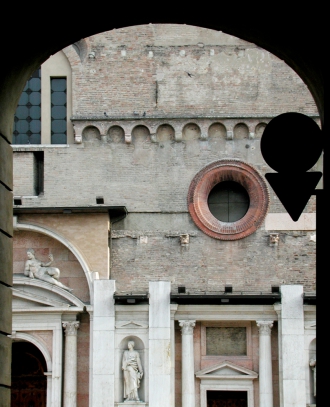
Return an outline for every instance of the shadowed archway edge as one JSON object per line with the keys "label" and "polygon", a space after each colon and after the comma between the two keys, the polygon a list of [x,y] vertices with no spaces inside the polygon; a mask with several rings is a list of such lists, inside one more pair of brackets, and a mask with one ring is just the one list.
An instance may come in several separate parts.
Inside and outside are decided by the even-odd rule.
{"label": "shadowed archway edge", "polygon": [[32,335],[25,332],[14,332],[11,336],[12,339],[20,339],[31,343],[37,347],[41,352],[45,360],[47,368],[47,372],[52,372],[52,358],[49,352],[44,344],[37,338]]}
{"label": "shadowed archway edge", "polygon": [[[298,74],[308,87],[316,103],[323,128],[324,120],[324,88],[326,72],[325,19],[325,3],[314,1],[312,5],[295,4],[290,11],[287,4],[270,3],[267,8],[248,3],[245,7],[232,2],[211,7],[202,5],[197,8],[190,3],[185,6],[182,18],[176,8],[164,7],[160,11],[143,7],[139,2],[129,6],[116,3],[116,14],[111,3],[97,3],[88,9],[82,5],[69,8],[58,2],[48,14],[44,12],[40,18],[33,18],[39,10],[39,15],[43,11],[39,4],[7,2],[2,7],[2,22],[0,29],[2,40],[2,64],[0,64],[0,138],[10,143],[12,139],[13,121],[15,110],[21,93],[30,74],[51,55],[82,38],[114,28],[150,23],[182,23],[219,30],[255,44],[274,54],[290,66]],[[0,183],[9,191],[12,175],[12,160],[9,146],[0,153]],[[11,305],[10,301],[3,301],[0,308],[4,310],[5,322],[1,331],[10,333]],[[4,207],[1,207],[0,219],[9,219],[12,215],[12,198],[9,193]],[[12,252],[12,244],[9,237],[11,230],[0,231],[6,248],[6,253]],[[317,260],[318,265],[327,264],[322,259],[326,250],[318,243]],[[5,271],[11,269],[11,264],[7,257],[0,253],[0,261]],[[1,361],[5,372],[10,371],[10,356]],[[325,222],[319,221],[317,226],[319,235],[325,234]],[[0,283],[4,287],[10,283],[3,271],[0,276]],[[320,199],[318,205],[318,211],[325,214],[325,201]],[[326,169],[327,157],[324,153],[324,190],[327,184]]]}

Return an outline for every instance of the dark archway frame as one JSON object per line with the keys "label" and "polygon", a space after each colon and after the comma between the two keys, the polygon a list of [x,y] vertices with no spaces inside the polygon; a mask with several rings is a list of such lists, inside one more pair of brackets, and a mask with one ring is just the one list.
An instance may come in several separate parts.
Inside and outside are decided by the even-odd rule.
{"label": "dark archway frame", "polygon": [[[201,170],[193,179],[189,188],[187,200],[189,212],[196,226],[206,234],[214,238],[222,240],[237,240],[245,237],[255,232],[261,225],[268,211],[270,201],[268,188],[266,182],[259,172],[251,165],[236,159],[224,159],[212,163]],[[225,181],[233,181],[242,185],[249,195],[250,203],[247,213],[240,219],[234,222],[223,222],[214,217],[209,208],[208,203],[208,197],[214,186]]]}
{"label": "dark archway frame", "polygon": [[[71,44],[91,35],[114,28],[151,23],[172,23],[193,25],[218,30],[256,44],[284,60],[303,80],[311,92],[317,105],[323,128],[324,122],[324,86],[328,68],[324,54],[326,33],[322,13],[325,9],[324,3],[314,2],[312,7],[292,7],[274,4],[266,14],[264,8],[248,6],[244,11],[234,3],[221,4],[221,12],[210,13],[209,7],[201,7],[198,11],[188,7],[181,18],[168,7],[169,18],[164,10],[160,12],[137,5],[135,11],[130,5],[130,12],[123,6],[123,13],[113,13],[105,7],[102,13],[98,12],[95,16],[87,16],[85,7],[57,8],[61,13],[60,21],[58,12],[48,13],[46,18],[40,19],[34,24],[29,24],[29,12],[34,10],[30,3],[6,3],[3,7],[4,19],[10,15],[13,23],[1,25],[2,43],[2,54],[5,62],[0,67],[0,188],[3,186],[0,196],[0,230],[0,284],[2,288],[0,312],[0,320],[1,340],[11,333],[12,235],[12,187],[12,151],[10,144],[12,138],[13,118],[18,100],[27,80],[34,70],[39,66],[51,55]],[[319,190],[317,207],[318,215],[317,227],[318,233],[317,252],[317,264],[324,264],[325,254],[325,223],[325,193],[327,186],[326,168],[327,156],[325,152],[324,157],[324,190]],[[0,396],[1,401],[10,405],[10,370],[11,358],[10,351],[0,354],[0,358],[3,371],[1,383],[3,391]]]}

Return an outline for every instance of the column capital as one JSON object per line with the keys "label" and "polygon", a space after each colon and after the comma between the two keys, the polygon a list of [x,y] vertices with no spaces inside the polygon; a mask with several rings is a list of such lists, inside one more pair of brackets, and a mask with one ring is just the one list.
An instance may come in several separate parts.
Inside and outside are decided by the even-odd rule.
{"label": "column capital", "polygon": [[271,329],[273,326],[273,322],[275,321],[265,320],[258,320],[260,321],[256,321],[257,325],[257,326],[259,329],[259,334],[262,335],[270,335],[271,333]]}
{"label": "column capital", "polygon": [[79,327],[79,321],[65,321],[61,323],[64,329],[66,337],[67,336],[75,336],[77,335],[77,331]]}
{"label": "column capital", "polygon": [[181,328],[182,335],[192,335],[193,333],[193,328],[195,327],[196,321],[194,320],[179,320],[179,325]]}

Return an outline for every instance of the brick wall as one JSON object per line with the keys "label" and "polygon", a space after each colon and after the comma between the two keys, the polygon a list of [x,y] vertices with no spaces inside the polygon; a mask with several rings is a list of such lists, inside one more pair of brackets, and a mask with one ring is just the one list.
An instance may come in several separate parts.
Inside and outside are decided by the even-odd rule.
{"label": "brick wall", "polygon": [[[280,232],[280,243],[274,247],[269,246],[269,233],[261,228],[255,233],[243,239],[235,241],[222,241],[209,237],[193,227],[187,215],[186,223],[177,224],[177,229],[169,229],[175,223],[171,215],[166,215],[167,223],[167,229],[160,221],[158,228],[153,230],[147,230],[142,227],[138,230],[119,230],[113,231],[111,264],[111,278],[116,280],[117,291],[148,291],[148,281],[163,280],[170,280],[172,284],[172,291],[177,293],[177,286],[185,285],[188,292],[209,292],[223,291],[226,283],[232,284],[234,291],[258,292],[263,291],[270,292],[271,285],[290,284],[303,284],[306,291],[315,291],[315,242],[311,241],[311,232]],[[175,231],[181,233],[196,233],[190,237],[190,243],[188,248],[183,248],[180,244],[179,237],[166,237]],[[146,215],[145,225],[149,226],[147,218],[153,215]],[[119,222],[115,227],[120,227]]]}
{"label": "brick wall", "polygon": [[[259,147],[260,139],[226,140],[219,137],[204,141],[192,139],[175,142],[167,139],[153,144],[149,139],[129,145],[122,143],[100,143],[91,147],[49,148],[45,149],[45,184],[44,195],[37,198],[23,199],[23,206],[82,206],[95,205],[96,196],[103,196],[106,205],[125,206],[129,216],[123,221],[114,223],[112,230],[111,265],[110,278],[115,279],[118,291],[147,290],[149,280],[171,279],[173,291],[179,285],[187,285],[188,290],[221,291],[226,283],[232,283],[235,290],[269,291],[271,284],[303,284],[306,291],[315,290],[315,242],[310,241],[311,232],[306,231],[299,234],[287,231],[280,234],[280,244],[276,247],[269,247],[268,233],[263,227],[247,238],[232,242],[218,241],[203,234],[191,220],[187,207],[187,194],[190,183],[197,172],[210,162],[218,159],[230,157],[240,158],[252,164],[263,174],[271,170],[263,163]],[[61,220],[61,234],[75,230],[72,237],[80,239],[78,247],[85,243],[84,255],[93,247],[94,270],[107,274],[106,265],[107,233],[91,235],[78,220],[70,230],[67,223]],[[195,235],[190,240],[189,251],[183,252],[178,239],[165,236],[174,232]],[[269,186],[271,202],[269,212],[286,212]],[[315,199],[311,198],[304,212],[315,212]],[[39,216],[38,224],[51,225]],[[140,243],[140,236],[147,236],[147,243]],[[60,220],[53,216],[52,227]],[[108,231],[105,223],[100,230]],[[103,255],[98,256],[101,246]],[[25,215],[25,221],[31,219]]]}
{"label": "brick wall", "polygon": [[[257,115],[261,116],[276,115],[283,112],[296,111],[308,114],[316,114],[315,104],[304,83],[283,61],[255,45],[220,32],[195,27],[169,24],[149,25],[129,27],[97,34],[85,40],[84,60],[80,63],[73,62],[73,83],[74,91],[73,116],[103,116],[105,111],[107,115],[132,116],[135,111],[141,116],[145,111],[147,116],[164,116],[168,117],[192,114],[234,116]],[[87,57],[90,52],[95,52],[95,58]]]}
{"label": "brick wall", "polygon": [[[311,115],[317,120],[317,111],[313,100],[302,80],[279,59],[252,44],[221,33],[194,27],[170,25],[144,25],[105,32],[80,41],[81,45],[64,49],[72,67],[74,122],[81,127],[84,143],[64,147],[37,147],[44,151],[44,194],[36,198],[23,197],[23,207],[95,206],[97,196],[103,196],[105,205],[126,207],[129,215],[125,220],[114,224],[112,230],[110,278],[115,279],[118,291],[147,290],[149,280],[170,279],[174,291],[178,285],[186,285],[189,290],[222,290],[226,283],[232,283],[235,290],[269,290],[272,284],[303,284],[306,291],[315,289],[315,242],[310,240],[311,232],[282,232],[278,247],[269,247],[268,232],[262,227],[254,234],[238,241],[224,242],[205,236],[192,221],[187,210],[187,192],[194,175],[211,162],[224,158],[237,158],[255,166],[262,174],[274,171],[265,164],[260,149],[260,140],[264,126],[272,117],[282,112],[296,111]],[[30,182],[28,167],[20,160],[22,152],[17,152],[14,157],[16,169],[15,183],[24,175]],[[103,254],[108,242],[106,234],[90,236],[95,253],[99,253],[98,242],[102,245]],[[178,237],[167,237],[178,232],[192,235],[188,251],[182,251]],[[286,212],[270,187],[270,212]],[[75,223],[75,233],[82,241],[88,233],[80,223]],[[106,274],[104,257],[99,257],[95,270]],[[311,198],[304,211],[315,212],[315,199]],[[62,223],[61,233],[70,227]],[[125,142],[125,135],[131,136],[130,142]],[[279,134],[279,142],[286,143]],[[33,147],[27,147],[26,151],[33,151]],[[95,58],[88,58],[93,51]],[[83,252],[90,250],[85,245]]]}
{"label": "brick wall", "polygon": [[26,196],[32,196],[36,195],[36,179],[37,173],[36,162],[36,158],[33,152],[16,152],[15,154],[13,170],[14,188],[14,195],[17,196],[25,195]]}
{"label": "brick wall", "polygon": [[[35,206],[40,207],[55,206],[78,206],[95,205],[97,196],[103,196],[105,205],[126,206],[129,212],[187,212],[187,206],[186,202],[189,185],[196,173],[213,161],[226,158],[237,158],[255,166],[262,175],[273,170],[265,164],[260,149],[260,139],[226,140],[219,136],[206,139],[208,140],[187,139],[183,136],[182,142],[174,142],[170,140],[152,142],[150,137],[134,141],[130,144],[110,142],[90,145],[74,146],[67,148],[45,148],[44,171],[44,194],[36,198],[23,198],[23,206]],[[284,208],[270,189],[272,205],[271,212],[284,212]],[[306,208],[307,211],[316,209],[311,199],[311,206]],[[24,173],[24,166],[17,162],[17,166]]]}

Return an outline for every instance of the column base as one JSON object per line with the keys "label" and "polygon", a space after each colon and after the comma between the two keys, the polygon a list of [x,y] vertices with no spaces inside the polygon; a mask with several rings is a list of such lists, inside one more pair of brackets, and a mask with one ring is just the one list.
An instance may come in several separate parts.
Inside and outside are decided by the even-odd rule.
{"label": "column base", "polygon": [[115,407],[148,407],[148,403],[141,401],[127,401],[123,402],[115,403]]}

